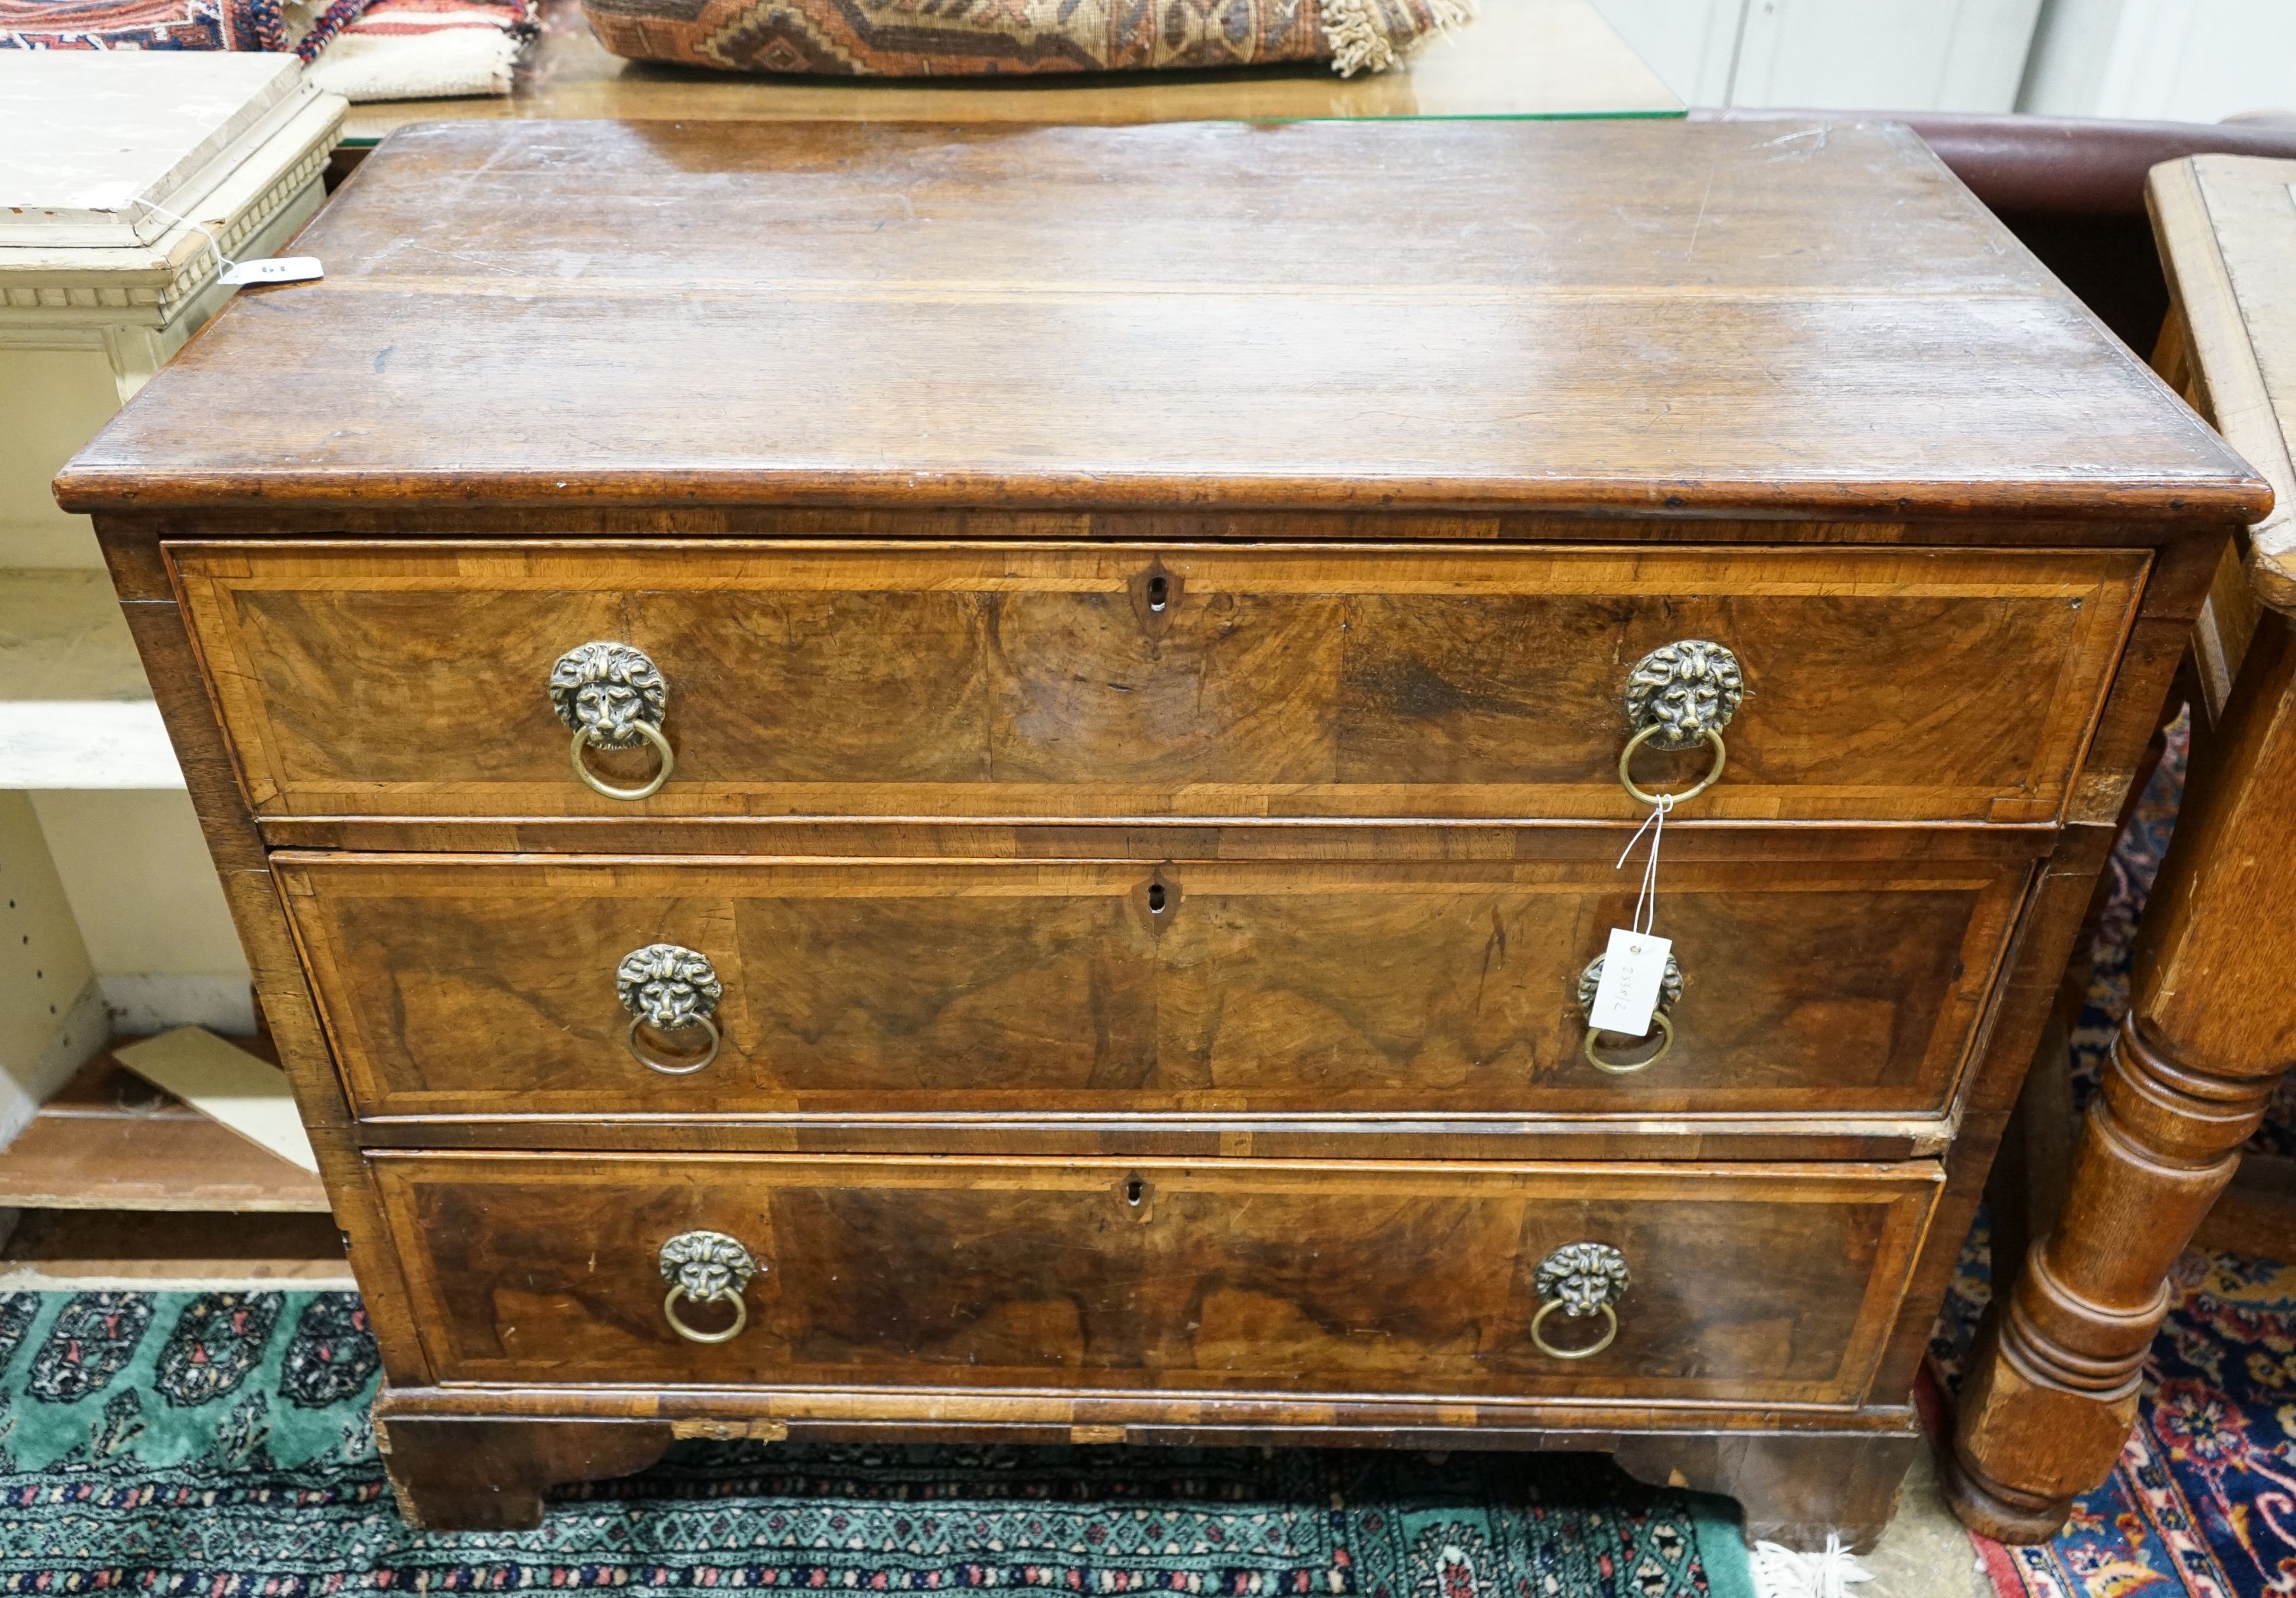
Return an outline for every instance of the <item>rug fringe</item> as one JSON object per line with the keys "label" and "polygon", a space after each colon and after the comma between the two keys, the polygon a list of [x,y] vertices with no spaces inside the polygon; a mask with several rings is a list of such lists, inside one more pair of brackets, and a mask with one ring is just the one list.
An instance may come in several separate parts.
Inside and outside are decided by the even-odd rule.
{"label": "rug fringe", "polygon": [[337,37],[315,61],[306,80],[354,102],[509,94],[521,40],[500,27],[458,27],[405,34],[348,31]]}
{"label": "rug fringe", "polygon": [[1418,0],[1429,17],[1429,26],[1423,29],[1389,26],[1381,0],[1323,0],[1322,26],[1332,54],[1332,68],[1340,76],[1351,77],[1358,71],[1382,72],[1394,68],[1435,37],[1447,35],[1475,19],[1475,0]]}

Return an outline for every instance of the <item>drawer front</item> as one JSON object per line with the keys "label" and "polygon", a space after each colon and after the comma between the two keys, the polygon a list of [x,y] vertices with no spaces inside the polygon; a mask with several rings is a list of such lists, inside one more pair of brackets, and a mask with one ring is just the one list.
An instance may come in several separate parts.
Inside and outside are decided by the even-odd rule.
{"label": "drawer front", "polygon": [[[1645,1070],[1614,1076],[1589,1061],[1578,980],[1631,909],[1637,871],[1613,868],[1622,828],[1563,840],[1578,858],[1485,865],[1413,864],[674,861],[280,855],[274,860],[357,1106],[365,1115],[788,1114],[851,1120],[1021,1111],[1131,1119],[1236,1111],[1333,1119],[1411,1112],[1603,1114],[1936,1112],[1948,1102],[2030,867],[1980,835],[1963,857],[1824,862],[1762,858],[1759,838],[1669,837],[1656,918],[1683,971],[1670,1051]],[[619,977],[628,956],[660,944],[699,955],[709,975],[661,971],[709,1021],[639,1028]],[[1595,1058],[1628,1064],[1644,1053],[1603,1038]],[[690,1075],[664,1075],[700,1058],[714,1030],[717,1055]]]}
{"label": "drawer front", "polygon": [[[936,1160],[382,1155],[371,1157],[438,1380],[452,1382],[734,1382],[868,1387],[1108,1389],[1851,1403],[1860,1398],[1919,1242],[1939,1181],[1935,1165],[1819,1167],[1443,1166]],[[1611,1345],[1582,1360],[1554,1358],[1532,1340],[1543,1261],[1573,1242],[1616,1251],[1628,1274]],[[699,1231],[734,1239],[750,1263],[739,1335],[710,1346],[685,1340],[665,1317],[664,1245]],[[1539,1334],[1566,1354],[1595,1340],[1607,1322],[1593,1305],[1585,1317],[1549,1313]],[[731,1304],[685,1300],[669,1307],[701,1332],[731,1325]]]}
{"label": "drawer front", "polygon": [[[1628,679],[1645,655],[1683,639],[1721,643],[1739,661],[1744,698],[1726,725],[1724,774],[1684,810],[1695,817],[2038,822],[2056,815],[2110,678],[2147,559],[2142,553],[1993,550],[878,545],[715,541],[666,543],[174,544],[169,555],[252,802],[262,815],[1621,818],[1639,812],[1620,784]],[[562,655],[590,641],[630,645],[660,672],[667,698],[640,714],[675,756],[668,780],[644,799],[610,799],[580,781],[546,686]],[[633,725],[616,724],[635,749],[584,752],[602,783],[635,791],[662,763]],[[1636,757],[1644,788],[1694,783],[1715,758],[1707,744],[1669,754],[1653,742]]]}

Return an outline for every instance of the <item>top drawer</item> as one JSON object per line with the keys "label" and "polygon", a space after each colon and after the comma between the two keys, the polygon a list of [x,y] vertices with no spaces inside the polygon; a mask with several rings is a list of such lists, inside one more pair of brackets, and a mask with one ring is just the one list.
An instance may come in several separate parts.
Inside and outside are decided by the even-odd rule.
{"label": "top drawer", "polygon": [[[592,542],[176,542],[168,551],[250,798],[260,815],[1116,818],[1627,818],[1641,812],[1620,783],[1636,663],[1679,640],[1721,643],[1735,657],[1743,696],[1718,733],[1725,769],[1685,817],[2035,822],[2057,815],[2112,675],[2148,558],[2129,551],[977,545],[603,540]],[[646,798],[612,799],[578,778],[550,684],[561,656],[594,641],[630,646],[656,668],[661,694],[573,672],[561,697],[636,747],[575,747],[602,787],[637,791],[674,756],[669,778]],[[1711,770],[1715,741],[1668,753],[1665,730],[1637,750],[1632,773],[1644,790],[1685,789]],[[1657,683],[1659,699],[1699,717],[1738,697],[1683,676]]]}

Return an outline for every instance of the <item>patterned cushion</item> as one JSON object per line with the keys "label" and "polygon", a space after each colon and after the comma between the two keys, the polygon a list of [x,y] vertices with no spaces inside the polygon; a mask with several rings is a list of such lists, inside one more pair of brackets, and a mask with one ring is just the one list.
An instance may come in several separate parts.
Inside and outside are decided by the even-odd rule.
{"label": "patterned cushion", "polygon": [[582,0],[600,40],[616,54],[728,70],[847,76],[927,77],[1237,67],[1327,59],[1341,74],[1388,69],[1430,36],[1471,19],[1472,0]]}

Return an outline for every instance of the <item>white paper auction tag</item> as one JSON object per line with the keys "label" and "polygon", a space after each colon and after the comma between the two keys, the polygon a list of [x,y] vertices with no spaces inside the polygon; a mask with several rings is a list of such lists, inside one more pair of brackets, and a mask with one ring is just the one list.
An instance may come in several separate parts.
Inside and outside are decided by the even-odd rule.
{"label": "white paper auction tag", "polygon": [[1637,1037],[1649,1035],[1671,945],[1670,940],[1644,932],[1613,928],[1611,931],[1595,999],[1588,1014],[1591,1025],[1597,1029]]}
{"label": "white paper auction tag", "polygon": [[318,258],[292,257],[234,263],[221,274],[219,281],[227,285],[297,283],[321,279],[324,270]]}

